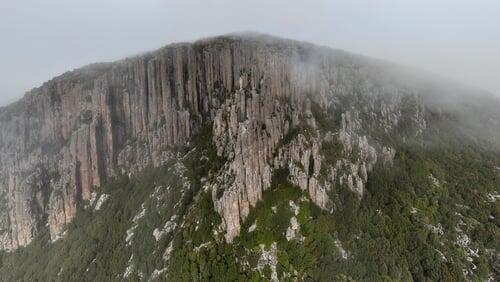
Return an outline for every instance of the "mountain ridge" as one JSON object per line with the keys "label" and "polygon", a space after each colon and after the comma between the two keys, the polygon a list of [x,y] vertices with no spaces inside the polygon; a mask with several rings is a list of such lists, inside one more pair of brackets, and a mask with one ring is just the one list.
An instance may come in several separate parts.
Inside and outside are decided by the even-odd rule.
{"label": "mountain ridge", "polygon": [[[171,177],[183,179],[174,196],[187,206],[184,214],[167,212],[159,220],[168,220],[162,228],[158,228],[144,240],[162,241],[161,253],[192,252],[175,245],[184,232],[197,234],[183,229],[187,222],[202,220],[189,214],[199,212],[196,208],[209,202],[213,207],[202,207],[216,218],[209,225],[214,236],[199,235],[218,246],[249,244],[253,240],[263,240],[265,247],[256,246],[266,259],[257,266],[261,275],[266,265],[271,268],[271,280],[295,272],[276,270],[277,253],[292,244],[309,240],[300,234],[308,220],[300,215],[301,208],[315,210],[313,220],[321,218],[340,222],[335,214],[349,213],[341,208],[348,204],[362,209],[361,204],[378,195],[375,188],[384,189],[386,178],[401,177],[390,173],[406,173],[401,167],[421,171],[418,161],[427,160],[433,164],[419,180],[426,185],[442,187],[453,171],[447,171],[440,159],[433,160],[428,154],[438,147],[451,154],[439,157],[446,161],[453,160],[462,145],[471,150],[463,153],[475,162],[488,166],[484,171],[493,182],[482,182],[481,194],[494,196],[494,166],[498,152],[500,119],[497,100],[464,95],[471,90],[451,85],[403,73],[406,68],[393,64],[311,44],[268,36],[234,36],[228,35],[188,43],[172,44],[152,52],[111,63],[95,64],[59,76],[34,89],[20,101],[0,112],[0,249],[11,252],[30,243],[46,231],[54,245],[63,244],[71,222],[80,214],[97,213],[107,201],[120,205],[98,188],[117,177],[129,184],[152,168],[166,169]],[[264,197],[278,205],[276,214],[287,217],[287,227],[278,217],[277,230],[270,234],[260,230],[258,220],[268,220],[261,210],[265,205]],[[292,201],[284,206],[268,191],[285,194]],[[172,193],[165,187],[147,185],[159,195]],[[131,220],[136,229],[142,217],[139,212]],[[474,269],[467,267],[466,278],[474,277]],[[257,239],[248,236],[252,228],[258,231]],[[163,263],[155,262],[159,266],[170,263],[170,253]],[[152,208],[142,208],[147,215],[155,212]],[[311,273],[304,272],[295,276],[304,278]],[[463,162],[451,163],[462,170]],[[127,230],[125,242],[132,244]],[[196,152],[192,160],[189,152]],[[153,270],[146,267],[149,276]],[[337,232],[332,226],[328,231]]]}
{"label": "mountain ridge", "polygon": [[[361,59],[374,62],[380,66],[395,68],[399,70],[404,70],[409,71],[407,77],[411,77],[417,74],[423,75],[422,80],[437,83],[451,85],[456,84],[456,90],[470,89],[469,91],[484,93],[484,96],[490,96],[489,98],[499,99],[496,95],[490,91],[468,84],[464,84],[456,80],[443,75],[438,74],[428,70],[399,63],[389,59],[382,59],[372,56],[359,53],[354,53],[347,50],[336,48],[330,46],[312,43],[304,40],[297,40],[255,31],[230,32],[229,34],[208,36],[197,40],[169,43],[160,48],[127,56],[121,59],[111,61],[90,63],[80,67],[67,71],[48,80],[41,85],[33,88],[26,92],[25,96],[38,89],[47,83],[54,80],[63,79],[69,75],[80,73],[81,71],[88,70],[99,67],[109,66],[146,56],[153,56],[165,49],[179,47],[196,44],[208,43],[216,41],[220,39],[251,40],[265,41],[269,44],[280,42],[283,44],[290,43],[302,45],[327,50],[338,52],[343,52],[351,56]],[[24,98],[24,96],[8,104],[0,106],[0,109],[7,108],[14,105]]]}

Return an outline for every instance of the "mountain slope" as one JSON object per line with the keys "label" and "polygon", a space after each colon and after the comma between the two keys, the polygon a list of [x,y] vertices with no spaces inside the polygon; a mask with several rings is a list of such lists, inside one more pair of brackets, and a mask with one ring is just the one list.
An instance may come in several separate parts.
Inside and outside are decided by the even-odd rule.
{"label": "mountain slope", "polygon": [[99,279],[242,280],[266,278],[273,280],[363,280],[484,279],[498,275],[499,210],[500,124],[499,102],[486,93],[388,63],[300,42],[256,35],[231,35],[204,40],[191,44],[175,44],[151,53],[114,63],[92,65],[57,78],[32,91],[23,100],[0,111],[0,191],[1,247],[13,254],[3,254],[0,274],[8,280],[60,280]]}

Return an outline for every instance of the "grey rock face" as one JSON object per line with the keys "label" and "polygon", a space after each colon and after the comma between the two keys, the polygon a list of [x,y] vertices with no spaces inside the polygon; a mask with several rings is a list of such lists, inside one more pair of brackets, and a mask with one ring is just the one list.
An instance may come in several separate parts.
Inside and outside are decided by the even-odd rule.
{"label": "grey rock face", "polygon": [[221,197],[214,197],[216,210],[221,214],[227,230],[226,239],[230,241],[239,234],[240,226],[240,218],[245,219],[248,215],[251,207],[255,206],[258,201],[262,199],[262,192],[271,186],[271,168],[269,163],[276,146],[283,135],[286,126],[285,109],[270,95],[258,94],[255,89],[247,91],[240,90],[236,93],[234,99],[228,99],[217,112],[214,122],[214,141],[218,149],[218,154],[227,156],[229,163],[229,174],[233,176],[234,182],[228,183],[230,187],[224,191]]}
{"label": "grey rock face", "polygon": [[[384,100],[381,93],[370,94],[370,76],[365,73],[353,73],[351,65],[361,65],[359,58],[346,56],[343,52],[316,47],[305,43],[271,38],[256,38],[227,36],[197,42],[193,44],[175,44],[145,55],[112,63],[92,65],[60,76],[31,91],[21,101],[0,110],[0,250],[11,250],[29,244],[44,225],[48,225],[52,239],[57,239],[75,216],[78,206],[91,199],[92,193],[106,178],[121,173],[137,172],[149,165],[159,166],[170,158],[169,147],[188,144],[192,136],[203,126],[210,123],[218,155],[226,157],[228,161],[212,183],[214,205],[222,218],[228,242],[239,234],[242,222],[271,185],[273,171],[286,167],[290,172],[290,181],[308,193],[312,201],[324,209],[330,208],[329,191],[339,179],[361,195],[370,170],[380,156],[387,163],[391,163],[395,153],[389,146],[383,148],[362,134],[368,119],[359,117],[370,113],[383,121],[388,132],[397,126],[401,113],[398,99]],[[342,109],[341,126],[336,132],[324,133],[315,111],[338,107],[341,99],[351,96],[355,87],[363,87],[367,101],[360,110]],[[324,165],[330,176],[326,180],[320,177],[323,161],[321,146],[324,138],[337,139],[343,144],[345,156],[333,167]],[[423,109],[413,116],[421,131],[426,128]],[[284,138],[301,128],[309,128],[311,135],[298,134],[285,143]],[[349,157],[355,148],[360,152],[356,157]]]}
{"label": "grey rock face", "polygon": [[[245,48],[241,42],[230,39],[224,47],[201,43],[195,45],[173,45],[150,54],[109,64],[94,65],[62,75],[31,91],[19,102],[1,110],[0,116],[0,192],[3,201],[0,212],[0,249],[10,250],[27,245],[42,226],[47,222],[53,239],[58,236],[75,215],[76,207],[90,198],[93,189],[101,184],[104,179],[117,173],[140,170],[149,164],[160,165],[167,159],[164,152],[169,146],[186,144],[192,135],[193,130],[203,122],[211,119],[212,106],[210,102],[217,89],[233,89],[233,73],[244,66],[246,62],[235,60],[240,65],[233,68],[231,50],[245,54]],[[41,178],[28,182],[30,176]],[[36,172],[41,168],[44,176]]]}

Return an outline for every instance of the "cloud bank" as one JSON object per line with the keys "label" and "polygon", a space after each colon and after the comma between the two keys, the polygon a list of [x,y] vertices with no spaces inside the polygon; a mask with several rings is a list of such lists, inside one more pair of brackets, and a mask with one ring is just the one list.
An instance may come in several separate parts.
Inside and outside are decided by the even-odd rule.
{"label": "cloud bank", "polygon": [[79,1],[49,0],[43,1],[26,0],[22,1],[1,1],[0,9],[0,105],[5,105],[21,97],[25,92],[49,79],[66,71],[94,62],[111,61],[160,47],[169,43],[180,41],[190,41],[209,36],[249,30],[302,40],[415,66],[500,94],[500,36],[498,36],[500,1],[441,0],[401,1],[395,0],[319,1],[277,0],[273,1],[257,0],[248,1],[214,0],[209,1],[197,0],[168,1],[162,0],[95,0]]}

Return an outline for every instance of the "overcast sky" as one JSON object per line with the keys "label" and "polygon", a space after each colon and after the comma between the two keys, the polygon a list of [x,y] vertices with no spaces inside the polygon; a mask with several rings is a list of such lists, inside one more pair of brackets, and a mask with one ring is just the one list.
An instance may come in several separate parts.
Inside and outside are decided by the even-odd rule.
{"label": "overcast sky", "polygon": [[239,31],[257,31],[316,43],[402,63],[432,71],[475,86],[500,94],[500,0],[494,0],[324,0],[244,0],[181,0],[177,1],[155,0],[0,0],[0,105],[4,105],[21,97],[25,92],[51,78],[64,72],[93,62],[112,61],[134,54],[158,48],[172,42],[193,40],[203,37]]}

